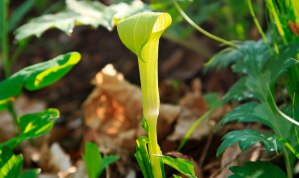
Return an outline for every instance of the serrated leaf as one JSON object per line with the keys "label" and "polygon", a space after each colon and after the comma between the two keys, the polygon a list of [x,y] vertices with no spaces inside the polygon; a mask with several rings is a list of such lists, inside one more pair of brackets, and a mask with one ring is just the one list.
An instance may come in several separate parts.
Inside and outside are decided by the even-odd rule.
{"label": "serrated leaf", "polygon": [[239,142],[239,146],[241,150],[245,150],[251,146],[252,145],[257,143],[258,142],[262,142],[264,143],[266,148],[270,151],[274,151],[276,149],[280,149],[280,145],[276,143],[276,138],[279,138],[275,135],[270,133],[264,134],[262,134],[255,130],[251,129],[246,129],[248,130],[234,131],[233,131],[227,134],[223,137],[223,141],[224,140],[220,146],[217,151],[217,156],[218,156],[224,152],[227,148],[233,145],[238,142]]}
{"label": "serrated leaf", "polygon": [[17,137],[12,139],[5,143],[3,144],[8,147],[12,149],[13,148],[22,141],[26,139],[29,139],[37,137],[42,135],[48,132],[53,126],[56,120],[59,116],[59,111],[56,109],[50,108],[46,110],[39,113],[32,114],[28,114],[21,117],[20,116],[19,123],[21,127],[22,131],[22,133]]}
{"label": "serrated leaf", "polygon": [[228,177],[231,178],[245,177],[256,178],[287,178],[286,174],[278,167],[270,163],[266,163],[258,160],[257,162],[251,162],[249,161],[244,163],[245,166],[236,166],[230,167],[230,169],[235,175]]}
{"label": "serrated leaf", "polygon": [[[205,64],[205,72],[209,70],[214,69],[217,71],[222,70],[220,69],[226,68],[231,64],[235,63],[240,60],[244,58],[248,53],[248,51],[253,52],[257,53],[255,54],[260,54],[267,51],[268,48],[263,39],[259,39],[261,40],[255,41],[249,40],[244,42],[240,42],[236,43],[237,48],[232,48],[230,47],[225,49],[221,51],[217,54]],[[269,37],[269,44],[272,41]]]}
{"label": "serrated leaf", "polygon": [[76,52],[73,52],[58,56],[51,60],[33,65],[25,68],[19,71],[0,83],[0,100],[5,100],[16,95],[20,93],[23,86],[30,90],[36,90],[47,86],[53,83],[62,77],[76,64],[80,61],[81,55]]}
{"label": "serrated leaf", "polygon": [[163,161],[166,164],[170,166],[190,178],[196,178],[195,172],[194,171],[194,167],[192,162],[188,162],[184,159],[176,158],[172,158],[168,156],[158,155],[154,155],[160,157]]}
{"label": "serrated leaf", "polygon": [[39,169],[32,169],[24,171],[19,177],[20,178],[37,178],[38,175],[41,171],[41,169],[37,168]]}
{"label": "serrated leaf", "polygon": [[0,177],[3,178],[17,178],[19,175],[21,171],[22,167],[23,164],[21,155],[15,156],[12,151],[8,148],[4,146],[2,147],[0,147]]}
{"label": "serrated leaf", "polygon": [[[298,43],[289,47],[280,47],[280,52],[278,56],[271,56],[268,51],[259,51],[262,53],[259,53],[252,48],[244,49],[246,51],[246,55],[241,59],[239,59],[234,67],[234,71],[240,73],[248,75],[238,81],[229,91],[224,98],[224,101],[240,101],[251,98],[254,98],[260,101],[259,107],[255,107],[253,115],[261,118],[261,122],[272,128],[276,135],[276,136],[285,140],[293,146],[297,143],[292,124],[280,115],[275,108],[271,101],[271,97],[267,85],[270,86],[271,91],[274,91],[274,84],[278,77],[289,67],[298,63],[291,57],[299,52],[299,43]],[[282,145],[282,150],[284,154],[286,162],[293,164],[295,160],[295,157],[289,149]],[[245,113],[249,110],[244,109],[244,112],[240,111],[244,116],[249,115]],[[241,121],[246,121],[246,119],[241,119]],[[240,120],[236,118],[232,120]],[[258,121],[255,117],[254,121]]]}
{"label": "serrated leaf", "polygon": [[259,122],[264,124],[272,128],[273,128],[273,123],[269,120],[267,120],[267,116],[265,117],[263,116],[268,114],[267,113],[267,109],[264,110],[263,105],[257,102],[250,102],[238,106],[225,115],[225,116],[218,124],[218,126],[222,124],[223,125],[227,123],[232,121],[245,122]]}

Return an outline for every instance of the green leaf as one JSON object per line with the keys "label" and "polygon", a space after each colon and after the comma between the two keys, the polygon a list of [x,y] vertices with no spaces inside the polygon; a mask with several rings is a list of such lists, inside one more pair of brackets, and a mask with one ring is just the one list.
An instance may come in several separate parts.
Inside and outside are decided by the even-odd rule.
{"label": "green leaf", "polygon": [[98,173],[98,175],[102,175],[101,174],[106,167],[111,164],[115,162],[120,159],[120,157],[115,155],[110,155],[108,156],[107,156],[102,159],[102,163],[100,169]]}
{"label": "green leaf", "polygon": [[[227,123],[232,121],[245,122],[259,122],[264,124],[272,128],[275,127],[271,124],[273,124],[270,119],[269,121],[267,115],[268,113],[267,110],[268,109],[263,107],[265,106],[257,102],[249,102],[238,106],[225,115],[225,117],[219,122],[217,127],[222,124],[223,125]],[[266,114],[266,117],[263,116],[265,116]]]}
{"label": "green leaf", "polygon": [[5,145],[6,146],[12,149],[13,148],[19,143],[24,140],[34,138],[42,135],[48,132],[53,126],[56,120],[59,116],[59,111],[56,109],[51,108],[46,110],[39,113],[32,114],[28,114],[21,117],[19,123],[21,127],[22,131],[22,133],[17,137],[8,141],[9,142],[4,143]]}
{"label": "green leaf", "polygon": [[150,160],[148,152],[147,145],[150,141],[147,137],[143,136],[141,136],[136,140],[137,144],[136,149],[136,154],[135,156],[141,169],[144,176],[145,177],[154,178],[154,177],[151,164],[150,165]]}
{"label": "green leaf", "polygon": [[61,55],[51,60],[37,64],[27,67],[12,75],[12,76],[0,83],[0,100],[5,100],[16,95],[20,93],[23,85],[30,90],[36,90],[47,86],[53,83],[62,77],[76,64],[80,61],[81,55],[76,52],[72,52],[64,55]]}
{"label": "green leaf", "polygon": [[[253,50],[256,54],[260,54],[264,52],[267,52],[268,48],[263,39],[258,40],[260,41],[254,41],[250,40],[243,42],[239,42],[236,49],[230,47],[225,49],[221,51],[209,60],[205,65],[206,66],[204,70],[206,72],[209,70],[214,69],[217,71],[222,70],[220,69],[226,68],[231,64],[235,63],[240,60],[244,58],[248,53],[248,51],[253,52]],[[269,42],[271,42],[271,39],[269,39]]]}
{"label": "green leaf", "polygon": [[97,178],[100,174],[102,172],[99,172],[102,162],[102,157],[99,151],[97,146],[94,144],[90,143],[86,143],[85,150],[85,155],[82,155],[83,158],[86,164],[88,174],[90,178]]}
{"label": "green leaf", "polygon": [[255,144],[260,141],[264,143],[267,150],[272,151],[282,148],[281,147],[278,143],[276,146],[276,140],[277,136],[273,134],[269,133],[265,134],[262,134],[255,130],[249,129],[245,130],[237,131],[233,131],[227,134],[223,137],[223,141],[224,140],[220,146],[217,151],[217,156],[218,156],[224,152],[227,148],[233,145],[238,142],[239,142],[239,146],[241,150],[245,150],[251,146],[251,145]]}
{"label": "green leaf", "polygon": [[174,175],[173,174],[174,178],[182,178],[180,176]]}
{"label": "green leaf", "polygon": [[278,167],[270,163],[269,164],[261,161],[253,162],[252,162],[249,161],[244,163],[245,166],[236,166],[230,167],[230,169],[235,175],[228,177],[231,178],[245,177],[256,178],[287,178],[286,174]]}
{"label": "green leaf", "polygon": [[0,100],[0,111],[1,111],[7,108],[8,100],[6,99],[4,100]]}
{"label": "green leaf", "polygon": [[52,28],[56,28],[70,35],[73,31],[73,28],[78,25],[90,25],[94,28],[98,28],[100,25],[111,31],[116,23],[120,20],[132,15],[136,14],[140,12],[145,12],[150,11],[147,5],[139,1],[134,1],[129,3],[123,2],[119,2],[114,4],[110,6],[106,6],[98,1],[93,1],[83,0],[79,1],[75,0],[66,0],[67,7],[62,11],[55,14],[49,14],[38,17],[32,19],[27,23],[18,28],[15,32],[16,34],[15,39],[19,41],[27,38],[34,35],[39,37],[47,30]]}
{"label": "green leaf", "polygon": [[20,178],[37,178],[38,175],[41,171],[41,169],[37,168],[39,169],[32,169],[24,171],[19,177]]}
{"label": "green leaf", "polygon": [[291,152],[299,159],[299,154],[296,150],[296,149],[291,146],[293,145],[291,145],[287,142],[284,140],[280,138],[277,138],[277,140],[284,144],[287,148],[288,147]]}
{"label": "green leaf", "polygon": [[88,174],[90,178],[96,178],[100,176],[103,171],[106,167],[119,159],[119,157],[114,155],[109,156],[102,158],[101,154],[98,149],[98,148],[95,144],[87,142],[85,148],[85,155],[82,155],[83,158],[86,164]]}
{"label": "green leaf", "polygon": [[195,172],[194,171],[194,167],[192,162],[187,162],[186,160],[178,158],[172,158],[168,156],[158,155],[154,155],[161,158],[165,164],[169,165],[170,166],[190,178],[196,178]]}
{"label": "green leaf", "polygon": [[0,177],[3,178],[17,178],[19,175],[21,171],[23,163],[22,161],[22,157],[21,155],[15,156],[12,151],[8,148],[4,146],[2,147],[0,147]]}
{"label": "green leaf", "polygon": [[217,108],[223,106],[223,102],[224,101],[220,100],[219,95],[219,93],[208,93],[210,94],[206,94],[204,95],[204,99],[208,104],[209,108],[212,109]]}

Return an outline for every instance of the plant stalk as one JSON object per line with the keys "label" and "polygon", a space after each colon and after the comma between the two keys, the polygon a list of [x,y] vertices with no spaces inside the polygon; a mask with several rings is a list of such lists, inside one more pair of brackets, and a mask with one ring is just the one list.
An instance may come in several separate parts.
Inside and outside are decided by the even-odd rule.
{"label": "plant stalk", "polygon": [[0,12],[2,12],[0,22],[1,22],[1,26],[2,28],[0,30],[2,34],[1,33],[1,38],[2,56],[2,60],[4,68],[5,73],[5,77],[7,78],[10,76],[10,72],[9,57],[9,53],[8,36],[8,31],[7,27],[8,25],[7,21],[8,17],[8,7],[9,1],[7,0],[1,0],[0,4],[0,8],[1,8]]}
{"label": "plant stalk", "polygon": [[227,41],[212,34],[206,31],[193,22],[184,12],[176,1],[174,0],[174,4],[179,12],[185,19],[187,22],[199,31],[205,35],[215,40],[230,46],[235,48],[237,47],[234,43]]}
{"label": "plant stalk", "polygon": [[149,119],[147,120],[149,131],[149,140],[150,138],[149,146],[150,160],[153,172],[155,178],[162,178],[162,169],[160,163],[160,158],[156,156],[152,156],[155,155],[159,155],[161,154],[159,146],[157,140],[157,119]]}
{"label": "plant stalk", "polygon": [[270,46],[266,36],[265,35],[256,17],[252,7],[251,0],[247,0],[247,1],[251,15],[256,25],[258,30],[267,46],[272,56],[273,54],[274,56],[274,53],[271,47]]}

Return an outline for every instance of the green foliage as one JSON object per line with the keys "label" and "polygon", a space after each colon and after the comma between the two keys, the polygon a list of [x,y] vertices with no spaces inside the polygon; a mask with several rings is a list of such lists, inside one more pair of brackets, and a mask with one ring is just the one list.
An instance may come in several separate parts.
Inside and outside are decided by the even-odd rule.
{"label": "green foliage", "polygon": [[3,146],[4,147],[0,147],[0,177],[3,178],[37,178],[37,176],[40,172],[42,170],[38,169],[33,169],[24,171],[21,175],[20,173],[22,169],[23,162],[23,160],[21,155],[15,156],[10,148]]}
{"label": "green foliage", "polygon": [[102,158],[101,154],[98,149],[98,147],[94,144],[90,143],[86,143],[85,150],[85,155],[82,155],[83,158],[86,164],[88,174],[90,178],[95,178],[99,177],[105,168],[107,166],[118,160],[120,158],[117,156],[113,155]]}
{"label": "green foliage", "polygon": [[164,163],[170,166],[190,178],[196,178],[195,172],[194,171],[194,167],[192,162],[188,162],[184,159],[176,158],[172,158],[168,156],[164,157],[166,156],[160,155],[155,155],[162,159]]}
{"label": "green foliage", "polygon": [[15,156],[12,151],[8,148],[4,146],[5,147],[0,147],[0,177],[3,178],[17,178],[19,175],[21,171],[22,167],[22,157],[21,155]]}
{"label": "green foliage", "polygon": [[148,153],[147,144],[148,144],[150,140],[146,137],[144,136],[140,136],[136,141],[137,143],[135,157],[136,158],[139,165],[145,178],[154,178],[153,171],[152,173],[152,168],[150,163],[150,159]]}
{"label": "green foliage", "polygon": [[238,48],[231,48],[233,47],[226,48],[218,53],[205,64],[205,69],[203,70],[207,71],[213,69],[217,71],[222,70],[220,69],[226,68],[231,64],[233,64],[245,57],[248,49],[254,50],[257,53],[262,53],[268,49],[267,46],[263,40],[263,39],[258,40],[260,41],[251,41],[239,42],[236,44]]}
{"label": "green foliage", "polygon": [[[59,116],[59,111],[56,109],[51,108],[46,110],[39,113],[33,114],[28,114],[21,117],[20,116],[19,123],[20,127],[21,125],[22,132],[19,136],[8,141],[3,144],[6,147],[13,148],[22,141],[26,139],[29,139],[37,137],[42,135],[48,132],[53,126],[55,122],[55,121]],[[1,143],[0,146],[1,148]]]}
{"label": "green foliage", "polygon": [[108,7],[98,1],[89,1],[85,0],[81,1],[73,0],[66,0],[67,7],[62,11],[55,14],[49,14],[39,17],[31,19],[28,23],[24,24],[15,31],[16,35],[15,39],[19,41],[29,37],[33,35],[39,37],[47,30],[51,28],[57,28],[62,31],[68,34],[72,34],[73,28],[77,25],[91,25],[94,29],[101,25],[109,30],[112,30],[115,24],[120,20],[140,12],[150,11],[148,7],[140,1],[134,1],[130,3],[119,2]]}
{"label": "green foliage", "polygon": [[[296,143],[296,136],[295,136],[292,124],[278,113],[277,112],[271,100],[271,95],[268,90],[267,83],[270,87],[271,91],[272,91],[277,78],[290,67],[298,63],[291,57],[299,52],[299,43],[298,43],[290,47],[279,47],[280,54],[276,56],[271,56],[269,51],[264,46],[264,50],[259,50],[254,46],[249,46],[245,49],[243,49],[244,57],[239,59],[233,68],[234,72],[244,75],[229,91],[224,98],[225,102],[232,100],[234,102],[253,98],[258,100],[261,102],[253,102],[242,105],[230,111],[220,124],[226,123],[230,121],[237,120],[240,122],[260,122],[270,127],[274,132],[276,136],[287,141],[294,147]],[[240,135],[239,131],[234,131],[225,136],[226,139],[218,150],[218,155],[224,151],[228,147],[239,141],[241,149],[245,149],[250,145],[259,141],[263,141],[269,150],[275,150],[274,144],[269,143],[266,139],[263,138],[264,136],[252,131],[243,136]],[[293,165],[295,160],[294,155],[284,146],[282,146],[282,151],[284,155],[287,165]],[[291,106],[282,107],[282,111],[288,115],[292,114]]]}
{"label": "green foliage", "polygon": [[[218,156],[224,152],[227,148],[238,142],[239,142],[239,146],[241,150],[245,150],[248,148],[252,145],[257,143],[258,142],[263,142],[268,151],[274,151],[274,149],[277,149],[276,142],[276,140],[277,136],[273,134],[269,133],[265,134],[262,134],[255,130],[249,129],[246,130],[234,131],[227,134],[223,137],[223,141],[224,140],[220,146],[217,151],[217,156]],[[279,144],[278,146],[278,150],[280,148]]]}
{"label": "green foliage", "polygon": [[[174,5],[172,0],[160,1],[151,0],[150,2],[152,2],[150,5],[151,8],[159,12],[165,12],[169,13],[173,20],[173,22],[171,26],[167,29],[166,33],[167,33],[177,38],[184,38],[191,34],[194,30],[194,29],[190,24],[186,25],[184,20],[179,13]],[[209,15],[220,7],[221,2],[217,1],[208,2],[208,1],[199,0],[195,1],[183,0],[178,2],[183,11],[187,12],[189,17],[194,20],[195,24],[200,24],[204,22],[209,16]]]}
{"label": "green foliage", "polygon": [[27,170],[22,173],[19,177],[20,178],[36,178],[37,176],[41,171],[41,169],[30,169],[32,170]]}
{"label": "green foliage", "polygon": [[245,166],[236,166],[230,167],[230,170],[235,174],[229,177],[230,178],[242,178],[246,177],[255,178],[287,178],[286,174],[278,167],[270,163],[269,164],[261,161],[253,162],[252,162],[249,161],[244,163]]}
{"label": "green foliage", "polygon": [[81,55],[76,52],[72,52],[64,55],[61,55],[51,60],[33,65],[25,68],[14,74],[12,76],[0,83],[0,101],[5,100],[16,95],[20,93],[23,85],[29,90],[36,90],[47,86],[53,83],[62,77],[76,64],[80,61]]}

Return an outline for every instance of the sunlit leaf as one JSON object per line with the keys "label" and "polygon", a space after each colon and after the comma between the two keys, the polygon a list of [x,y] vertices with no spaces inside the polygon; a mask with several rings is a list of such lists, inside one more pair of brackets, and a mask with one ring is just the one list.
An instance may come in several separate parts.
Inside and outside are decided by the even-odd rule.
{"label": "sunlit leaf", "polygon": [[246,177],[255,178],[287,178],[286,174],[278,167],[270,163],[266,163],[261,161],[253,162],[252,162],[249,161],[244,163],[245,166],[236,166],[230,167],[230,170],[235,174],[229,177],[230,178],[242,178]]}
{"label": "sunlit leaf", "polygon": [[184,159],[176,158],[172,158],[168,156],[158,155],[154,155],[160,157],[163,161],[166,164],[170,166],[190,178],[196,178],[195,172],[194,171],[194,167],[192,162],[188,162]]}
{"label": "sunlit leaf", "polygon": [[107,6],[98,1],[80,0],[66,0],[66,8],[62,11],[55,14],[49,14],[38,17],[32,19],[27,23],[18,28],[15,32],[16,34],[15,39],[19,41],[27,38],[33,35],[39,37],[47,30],[52,28],[56,28],[70,35],[73,32],[73,28],[78,25],[89,25],[95,28],[102,26],[111,31],[116,23],[120,20],[132,15],[136,14],[140,12],[145,12],[150,11],[147,5],[142,2],[143,1],[136,0],[129,3],[123,2],[119,2],[114,4],[110,6]]}
{"label": "sunlit leaf", "polygon": [[23,86],[30,90],[36,90],[47,86],[53,83],[62,77],[76,64],[80,61],[81,55],[76,52],[72,52],[64,55],[61,55],[51,60],[33,65],[25,68],[19,71],[0,83],[0,100],[5,100],[16,95],[20,93]]}
{"label": "sunlit leaf", "polygon": [[12,151],[8,148],[4,146],[5,147],[0,147],[0,177],[3,178],[17,178],[19,175],[21,171],[23,163],[22,157],[21,155],[15,156]]}
{"label": "sunlit leaf", "polygon": [[39,113],[33,114],[28,114],[21,117],[19,123],[21,127],[22,131],[22,133],[17,137],[8,141],[9,142],[4,143],[6,147],[12,148],[14,147],[22,141],[26,139],[29,139],[40,136],[48,132],[53,126],[56,120],[59,116],[59,111],[56,109],[51,108],[46,110]]}

